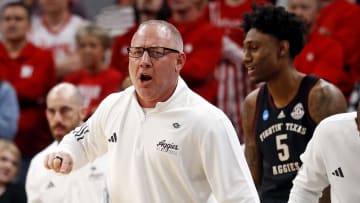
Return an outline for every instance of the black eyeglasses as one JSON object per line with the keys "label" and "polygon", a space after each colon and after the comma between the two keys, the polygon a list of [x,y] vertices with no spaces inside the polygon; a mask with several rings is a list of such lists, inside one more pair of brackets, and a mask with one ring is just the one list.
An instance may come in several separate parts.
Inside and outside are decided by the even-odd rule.
{"label": "black eyeglasses", "polygon": [[127,49],[129,57],[135,58],[139,58],[143,56],[144,52],[147,51],[150,57],[155,58],[160,58],[164,56],[169,53],[180,53],[179,51],[174,49],[163,47],[150,47],[146,48],[142,47],[128,47]]}

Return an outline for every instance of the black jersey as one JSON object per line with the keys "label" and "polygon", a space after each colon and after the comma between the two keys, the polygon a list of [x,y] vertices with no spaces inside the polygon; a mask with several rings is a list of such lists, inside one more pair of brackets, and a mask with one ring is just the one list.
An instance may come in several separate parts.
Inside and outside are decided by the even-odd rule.
{"label": "black jersey", "polygon": [[262,182],[260,190],[260,198],[262,203],[267,203],[274,202],[278,203],[287,202],[292,185],[292,181],[301,165],[300,156],[305,150],[307,144],[311,138],[316,125],[310,117],[308,109],[308,96],[311,89],[319,79],[314,76],[310,75],[304,77],[301,82],[298,92],[289,104],[283,108],[276,108],[265,84],[261,87],[257,98],[256,115],[256,141],[259,146],[262,154]]}

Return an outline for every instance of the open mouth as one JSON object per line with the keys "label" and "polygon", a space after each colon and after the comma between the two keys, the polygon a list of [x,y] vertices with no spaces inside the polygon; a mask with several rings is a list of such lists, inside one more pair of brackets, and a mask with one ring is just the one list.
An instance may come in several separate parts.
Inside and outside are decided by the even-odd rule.
{"label": "open mouth", "polygon": [[152,78],[150,75],[142,74],[140,76],[141,83],[142,82],[150,81]]}
{"label": "open mouth", "polygon": [[255,69],[255,67],[253,66],[246,66],[247,71],[254,71]]}

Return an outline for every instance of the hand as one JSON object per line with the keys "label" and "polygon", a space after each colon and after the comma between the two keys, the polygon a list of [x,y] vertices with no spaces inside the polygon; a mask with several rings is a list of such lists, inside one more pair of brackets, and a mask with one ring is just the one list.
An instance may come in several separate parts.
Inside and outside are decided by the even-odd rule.
{"label": "hand", "polygon": [[48,169],[53,169],[55,172],[60,173],[67,174],[71,172],[73,164],[73,161],[71,157],[68,153],[62,152],[54,152],[56,153],[51,153],[46,156],[44,162],[45,167]]}

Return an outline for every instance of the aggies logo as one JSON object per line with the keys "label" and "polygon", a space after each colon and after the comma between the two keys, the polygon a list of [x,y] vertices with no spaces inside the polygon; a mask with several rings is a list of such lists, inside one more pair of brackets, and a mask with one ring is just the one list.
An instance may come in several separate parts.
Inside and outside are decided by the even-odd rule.
{"label": "aggies logo", "polygon": [[173,144],[175,143],[170,143],[165,140],[161,140],[156,146],[156,149],[163,152],[169,153],[175,155],[177,154],[178,150],[180,150],[178,146],[179,145]]}
{"label": "aggies logo", "polygon": [[304,108],[302,104],[303,103],[299,103],[297,104],[296,104],[291,113],[291,117],[296,120],[300,120],[302,117],[303,119],[303,117],[305,113]]}

